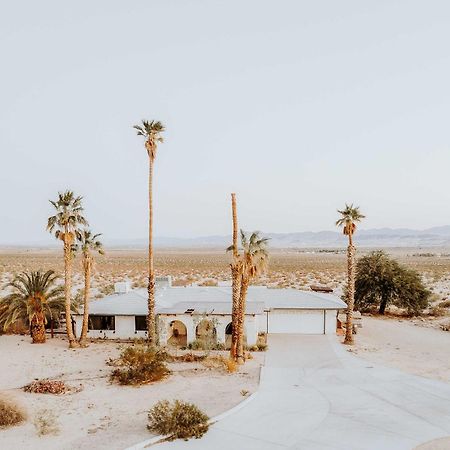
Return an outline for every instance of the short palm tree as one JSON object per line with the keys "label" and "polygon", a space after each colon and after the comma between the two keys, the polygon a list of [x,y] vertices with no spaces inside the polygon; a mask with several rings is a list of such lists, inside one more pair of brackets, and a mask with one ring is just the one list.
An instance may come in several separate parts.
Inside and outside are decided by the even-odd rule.
{"label": "short palm tree", "polygon": [[89,225],[83,214],[82,197],[76,197],[72,191],[67,190],[63,193],[59,193],[57,201],[49,201],[55,208],[55,215],[48,218],[47,230],[54,235],[58,239],[62,241],[64,250],[65,290],[65,307],[66,329],[70,348],[79,346],[73,333],[71,317],[71,293],[72,275],[73,247],[76,237],[80,235],[80,227]]}
{"label": "short palm tree", "polygon": [[135,125],[133,128],[137,130],[137,135],[143,136],[145,140],[144,144],[148,155],[149,161],[149,228],[148,257],[148,313],[147,318],[148,340],[150,345],[156,345],[156,329],[155,306],[155,277],[153,251],[153,173],[158,143],[163,142],[163,138],[160,134],[166,130],[161,121],[151,121],[143,120],[141,125]]}
{"label": "short palm tree", "polygon": [[99,253],[100,255],[104,255],[103,245],[99,239],[102,234],[94,234],[89,230],[86,229],[81,231],[77,237],[76,250],[81,250],[82,263],[84,274],[84,287],[83,310],[83,321],[82,328],[79,340],[80,345],[84,348],[87,344],[87,337],[89,314],[89,299],[91,279],[91,272],[94,262],[94,253]]}
{"label": "short palm tree", "polygon": [[354,207],[352,203],[351,205],[346,204],[344,210],[338,210],[338,212],[341,216],[336,222],[336,226],[342,227],[344,235],[348,236],[347,261],[347,271],[348,275],[347,286],[347,300],[346,323],[346,331],[344,343],[350,345],[354,343],[353,334],[353,315],[354,303],[355,281],[355,253],[356,249],[353,243],[353,235],[356,229],[356,224],[366,217],[360,213],[359,207]]}
{"label": "short palm tree", "polygon": [[[268,254],[266,246],[269,239],[260,237],[259,232],[253,232],[249,237],[241,230],[241,248],[240,262],[242,266],[241,271],[239,298],[239,303],[237,316],[237,345],[236,360],[240,363],[244,363],[244,326],[246,306],[246,297],[249,285],[256,278],[266,271],[268,263]],[[229,250],[235,250],[232,245]]]}
{"label": "short palm tree", "polygon": [[64,291],[63,286],[57,286],[56,282],[58,278],[52,270],[43,273],[39,271],[19,274],[6,286],[12,289],[12,293],[8,295],[0,300],[0,324],[4,330],[20,321],[29,327],[30,332],[33,343],[44,343],[46,339],[45,334],[45,325],[48,320],[58,319],[65,306]]}

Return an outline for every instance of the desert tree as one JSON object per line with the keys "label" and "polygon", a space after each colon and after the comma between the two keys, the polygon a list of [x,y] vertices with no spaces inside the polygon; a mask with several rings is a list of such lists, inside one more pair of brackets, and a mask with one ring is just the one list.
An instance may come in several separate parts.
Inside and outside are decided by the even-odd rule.
{"label": "desert tree", "polygon": [[230,351],[230,357],[235,360],[237,356],[238,326],[237,327],[238,320],[239,303],[240,293],[240,284],[242,272],[242,263],[238,249],[238,223],[237,216],[236,197],[235,193],[231,193],[232,207],[232,244],[228,250],[232,252],[232,261],[230,265],[232,278],[232,335]]}
{"label": "desert tree", "polygon": [[[237,317],[237,343],[236,360],[240,363],[244,363],[244,327],[246,307],[246,299],[248,288],[251,282],[266,271],[268,263],[268,255],[267,246],[268,238],[261,238],[259,232],[254,232],[248,237],[241,229],[241,246],[239,259],[242,266],[241,270],[239,286],[239,299]],[[230,246],[229,250],[233,251],[235,246]]]}
{"label": "desert tree", "polygon": [[12,281],[6,285],[12,292],[0,300],[0,326],[5,330],[11,326],[20,322],[29,327],[31,337],[33,343],[44,343],[46,339],[45,332],[45,326],[48,320],[59,319],[59,315],[65,309],[64,288],[56,284],[58,278],[52,270],[43,273],[40,271],[26,272],[16,275]]}
{"label": "desert tree", "polygon": [[89,229],[83,229],[77,236],[77,242],[75,246],[75,251],[79,251],[81,255],[82,266],[84,274],[83,310],[83,319],[82,328],[79,340],[80,345],[84,348],[87,344],[87,336],[89,316],[89,299],[91,280],[91,273],[94,262],[94,254],[97,253],[104,255],[103,243],[99,240],[100,234],[93,234]]}
{"label": "desert tree", "polygon": [[54,201],[50,200],[55,210],[55,214],[48,218],[47,230],[55,236],[59,240],[63,241],[65,282],[64,284],[65,298],[65,309],[66,329],[70,348],[78,347],[78,344],[73,333],[71,315],[71,299],[72,277],[73,253],[73,247],[75,243],[75,239],[80,235],[81,226],[87,226],[88,222],[83,215],[82,197],[74,195],[72,191],[68,190],[58,194],[58,198]]}
{"label": "desert tree", "polygon": [[355,280],[355,255],[356,249],[353,243],[353,236],[356,230],[356,223],[360,222],[365,216],[361,214],[359,207],[354,207],[353,204],[346,204],[344,210],[337,210],[341,217],[336,222],[336,226],[342,227],[344,235],[348,236],[347,259],[347,277],[346,298],[347,302],[346,319],[346,331],[344,343],[350,345],[354,343],[353,334],[353,316],[354,302]]}
{"label": "desert tree", "polygon": [[143,120],[141,124],[133,127],[137,131],[137,135],[144,137],[144,145],[146,149],[149,161],[148,197],[149,213],[149,224],[148,229],[149,233],[148,242],[148,312],[147,319],[148,339],[149,345],[156,345],[156,329],[155,306],[155,276],[154,267],[153,244],[153,183],[154,163],[156,156],[158,144],[164,141],[161,133],[165,131],[165,128],[161,122],[152,120],[151,121]]}
{"label": "desert tree", "polygon": [[405,308],[409,314],[417,313],[424,309],[428,304],[428,300],[430,293],[426,288],[417,272],[402,265],[395,260],[391,258],[383,251],[373,251],[359,259],[356,266],[355,297],[355,307],[363,311],[368,311],[377,308],[379,314],[385,314],[386,308],[391,304],[401,308]]}

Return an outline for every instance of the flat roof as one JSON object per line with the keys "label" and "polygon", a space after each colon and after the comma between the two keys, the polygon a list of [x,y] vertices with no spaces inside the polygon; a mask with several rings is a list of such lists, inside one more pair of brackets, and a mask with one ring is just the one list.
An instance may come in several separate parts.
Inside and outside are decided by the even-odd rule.
{"label": "flat roof", "polygon": [[[194,309],[196,315],[215,310],[214,314],[231,314],[231,287],[195,287],[175,287],[157,288],[155,294],[155,305],[156,313],[173,314],[180,314],[190,309]],[[247,300],[247,313],[252,314],[262,314],[265,310],[284,309],[346,309],[346,304],[336,296],[331,294],[321,293],[291,289],[273,289],[257,286],[251,286],[248,291]],[[144,288],[125,293],[113,294],[90,302],[89,313],[93,315],[147,315],[147,292]]]}

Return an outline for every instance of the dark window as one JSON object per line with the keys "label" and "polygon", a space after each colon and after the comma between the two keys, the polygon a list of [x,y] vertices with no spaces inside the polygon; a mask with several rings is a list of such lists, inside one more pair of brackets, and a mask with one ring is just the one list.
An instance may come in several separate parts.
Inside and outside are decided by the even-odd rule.
{"label": "dark window", "polygon": [[225,333],[227,335],[231,335],[232,333],[232,323],[230,323],[226,326]]}
{"label": "dark window", "polygon": [[147,320],[146,322],[147,317],[145,316],[135,316],[135,331],[147,331]]}
{"label": "dark window", "polygon": [[91,330],[115,330],[115,316],[105,316],[95,315],[91,315],[89,316],[88,329]]}

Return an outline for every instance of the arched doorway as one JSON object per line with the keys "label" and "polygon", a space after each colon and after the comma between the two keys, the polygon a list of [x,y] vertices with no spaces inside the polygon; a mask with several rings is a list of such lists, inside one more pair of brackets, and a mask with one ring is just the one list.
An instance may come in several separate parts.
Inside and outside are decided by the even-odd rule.
{"label": "arched doorway", "polygon": [[207,319],[203,319],[196,327],[196,340],[201,341],[207,345],[211,346],[217,343],[217,331],[215,326],[212,321]]}
{"label": "arched doorway", "polygon": [[167,342],[169,345],[177,347],[187,347],[187,329],[183,322],[175,320],[170,323],[169,328],[169,334],[170,336]]}

